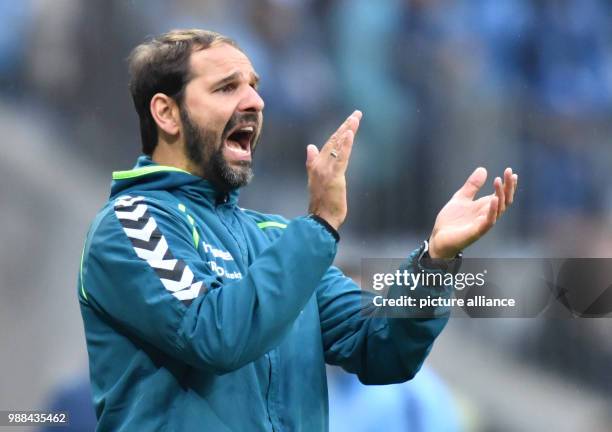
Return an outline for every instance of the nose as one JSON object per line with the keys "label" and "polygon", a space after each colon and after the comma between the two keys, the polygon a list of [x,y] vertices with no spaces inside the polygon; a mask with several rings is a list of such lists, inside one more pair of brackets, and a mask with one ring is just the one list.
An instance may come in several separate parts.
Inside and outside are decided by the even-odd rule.
{"label": "nose", "polygon": [[249,86],[239,104],[238,109],[240,111],[244,111],[259,112],[263,111],[265,104],[263,100],[255,88]]}

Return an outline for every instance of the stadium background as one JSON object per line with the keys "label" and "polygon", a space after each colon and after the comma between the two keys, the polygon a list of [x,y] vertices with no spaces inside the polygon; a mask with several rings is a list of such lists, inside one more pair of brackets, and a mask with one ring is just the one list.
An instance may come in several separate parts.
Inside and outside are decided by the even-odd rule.
{"label": "stadium background", "polygon": [[[521,174],[516,204],[494,231],[468,252],[468,256],[608,257],[612,255],[612,195],[609,178],[612,159],[612,3],[602,0],[251,0],[162,1],[158,0],[25,0],[0,2],[0,129],[2,133],[0,254],[0,409],[41,409],[50,405],[54,393],[83,381],[87,360],[75,284],[82,242],[89,222],[106,198],[112,170],[130,168],[139,152],[137,120],[127,89],[126,58],[131,48],[148,36],[181,26],[214,29],[238,40],[262,77],[261,92],[266,102],[264,135],[255,157],[255,181],[241,194],[241,206],[293,216],[304,214],[307,203],[304,163],[306,143],[321,144],[353,107],[365,112],[349,171],[350,203],[338,264],[357,276],[361,257],[403,256],[428,234],[437,212],[475,166],[482,165],[497,175],[508,164]],[[612,325],[608,319],[556,320],[453,320],[436,344],[427,363],[449,393],[464,431],[579,430],[612,431]],[[345,424],[366,425],[367,408],[342,419]],[[426,410],[414,404],[405,410],[424,418]],[[376,397],[372,396],[372,410],[385,408]]]}

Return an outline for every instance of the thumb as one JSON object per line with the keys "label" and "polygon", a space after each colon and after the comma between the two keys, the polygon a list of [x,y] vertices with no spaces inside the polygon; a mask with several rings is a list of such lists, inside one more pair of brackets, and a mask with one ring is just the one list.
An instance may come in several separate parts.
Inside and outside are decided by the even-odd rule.
{"label": "thumb", "polygon": [[464,185],[458,190],[456,194],[462,196],[466,198],[473,199],[485,183],[487,176],[487,170],[482,167],[478,167],[469,177]]}
{"label": "thumb", "polygon": [[319,151],[315,144],[309,144],[307,147],[306,152],[307,150],[306,167],[309,169],[318,156],[319,155]]}

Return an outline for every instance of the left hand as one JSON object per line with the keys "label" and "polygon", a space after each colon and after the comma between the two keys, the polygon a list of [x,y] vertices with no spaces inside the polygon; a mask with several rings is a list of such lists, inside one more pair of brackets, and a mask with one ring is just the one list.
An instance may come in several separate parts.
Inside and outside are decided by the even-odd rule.
{"label": "left hand", "polygon": [[486,168],[479,167],[469,177],[463,187],[456,192],[451,199],[441,210],[437,216],[429,242],[429,253],[432,258],[447,259],[453,258],[462,250],[483,236],[496,222],[513,202],[518,180],[518,175],[513,173],[511,168],[505,168],[503,183],[501,178],[496,177],[493,183],[495,189],[494,193],[475,200],[475,196],[485,183],[487,176]]}

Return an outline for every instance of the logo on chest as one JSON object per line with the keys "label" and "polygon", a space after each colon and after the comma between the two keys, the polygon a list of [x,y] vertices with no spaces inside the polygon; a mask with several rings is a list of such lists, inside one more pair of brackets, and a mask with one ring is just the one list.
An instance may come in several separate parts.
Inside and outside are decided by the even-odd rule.
{"label": "logo on chest", "polygon": [[[228,251],[224,251],[217,248],[209,244],[204,241],[202,241],[203,248],[205,253],[210,256],[216,259],[220,259],[228,262],[227,265],[235,267],[236,265],[234,260],[232,256]],[[221,277],[231,279],[242,279],[242,274],[238,271],[230,271],[225,268],[226,264],[220,265],[214,260],[210,260],[206,262],[216,274]]]}

